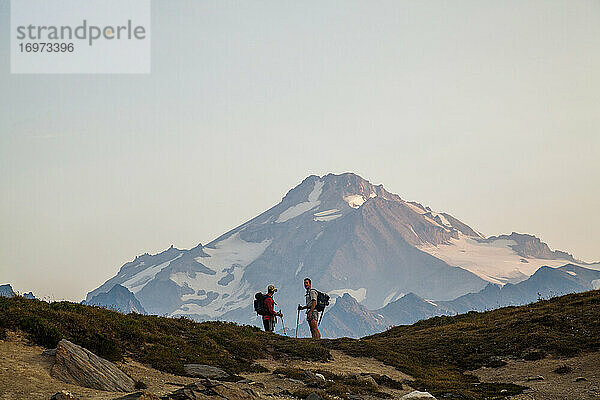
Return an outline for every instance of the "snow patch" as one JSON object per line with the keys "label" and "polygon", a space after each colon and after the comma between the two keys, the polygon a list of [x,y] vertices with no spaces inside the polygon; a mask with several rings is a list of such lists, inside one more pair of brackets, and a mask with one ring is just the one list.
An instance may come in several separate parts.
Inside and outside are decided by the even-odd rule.
{"label": "snow patch", "polygon": [[[184,305],[188,310],[178,309],[171,315],[191,314],[205,315],[209,317],[217,317],[228,311],[241,307],[246,307],[252,302],[253,296],[248,283],[242,280],[245,267],[258,258],[271,243],[271,239],[256,243],[243,241],[239,236],[239,232],[236,233],[216,243],[213,248],[203,247],[204,252],[210,257],[196,257],[197,261],[217,272],[215,275],[197,274],[195,278],[191,278],[186,272],[171,273],[170,279],[178,285],[182,287],[186,285],[194,290],[194,294],[184,295],[181,300],[186,301],[195,299],[200,300],[206,299],[205,295],[197,295],[198,289],[207,292],[218,292],[223,299],[223,295],[228,295],[226,301],[216,300],[204,306],[189,303]],[[225,286],[218,284],[227,275],[231,281]]]}
{"label": "snow patch", "polygon": [[413,204],[408,202],[404,202],[404,204],[410,208],[415,212],[419,214],[424,214],[428,212],[424,210]]}
{"label": "snow patch", "polygon": [[448,220],[443,214],[428,210],[424,210],[418,206],[414,204],[405,201],[404,204],[409,207],[413,211],[424,216],[427,220],[435,225],[445,228],[452,227],[452,224]]}
{"label": "snow patch", "polygon": [[149,282],[153,280],[156,275],[173,261],[180,257],[181,257],[182,253],[172,259],[160,264],[153,266],[147,268],[139,272],[135,275],[120,285],[125,287],[135,294],[142,290],[145,285]]}
{"label": "snow patch", "polygon": [[405,295],[405,293],[398,291],[400,290],[396,290],[394,291],[393,291],[384,299],[382,307],[384,307],[388,304],[397,300]]}
{"label": "snow patch", "polygon": [[329,215],[317,217],[314,218],[314,221],[329,221],[334,220],[340,217],[342,217],[342,214],[336,214],[332,215]]}
{"label": "snow patch", "polygon": [[594,290],[596,290],[600,289],[600,279],[596,279],[591,281],[591,285]]}
{"label": "snow patch", "polygon": [[356,301],[360,303],[366,299],[367,288],[360,288],[358,289],[338,289],[330,291],[327,293],[331,296],[336,296],[341,297],[346,293],[353,297]]}
{"label": "snow patch", "polygon": [[216,271],[221,271],[225,268],[229,268],[234,265],[245,267],[260,256],[273,240],[269,239],[257,243],[253,242],[246,242],[239,237],[239,232],[236,233],[219,242],[214,245],[214,249],[206,247],[202,249],[211,257],[199,257],[195,260]]}
{"label": "snow patch", "polygon": [[285,222],[291,219],[303,214],[308,211],[316,207],[320,204],[319,198],[322,192],[324,181],[316,181],[313,188],[311,192],[308,196],[308,201],[300,203],[289,208],[280,214],[276,222],[279,223]]}
{"label": "snow patch", "polygon": [[444,225],[448,227],[449,227],[453,226],[451,224],[444,215],[437,213],[433,212],[431,213],[436,220],[436,222],[439,217],[439,221]]}
{"label": "snow patch", "polygon": [[573,276],[577,276],[577,274],[575,272],[571,271],[564,271],[567,273]]}
{"label": "snow patch", "polygon": [[411,231],[415,236],[415,237],[419,238],[418,234],[416,233],[412,226],[413,225],[409,225],[409,227]]}
{"label": "snow patch", "polygon": [[424,215],[424,218],[428,221],[434,225],[435,225],[441,228],[446,228],[439,223],[433,219],[426,215]]}
{"label": "snow patch", "polygon": [[426,298],[424,301],[432,305],[437,307],[437,304],[430,300],[426,300]]}
{"label": "snow patch", "polygon": [[342,214],[336,214],[340,212],[340,210],[336,209],[329,209],[331,210],[327,210],[319,212],[312,214],[315,216],[314,221],[329,221],[333,220],[342,216]]}
{"label": "snow patch", "polygon": [[[480,242],[460,233],[458,239],[451,238],[448,244],[441,244],[437,246],[430,244],[416,246],[421,250],[444,261],[450,265],[463,268],[477,275],[488,282],[503,285],[508,282],[517,283],[526,279],[538,270],[541,266],[560,267],[565,264],[565,260],[555,260],[528,258],[526,263],[521,262],[522,257],[510,247],[517,244],[514,240],[500,239],[487,243]],[[586,265],[580,266],[590,268]]]}
{"label": "snow patch", "polygon": [[350,207],[355,208],[359,208],[365,201],[364,197],[361,195],[349,195],[343,197],[344,201],[346,201]]}
{"label": "snow patch", "polygon": [[337,213],[341,210],[337,209],[329,209],[331,210],[327,210],[315,213],[313,215],[316,217],[324,216]]}
{"label": "snow patch", "polygon": [[369,196],[369,198],[373,198],[377,197],[377,194],[375,192],[371,192]]}

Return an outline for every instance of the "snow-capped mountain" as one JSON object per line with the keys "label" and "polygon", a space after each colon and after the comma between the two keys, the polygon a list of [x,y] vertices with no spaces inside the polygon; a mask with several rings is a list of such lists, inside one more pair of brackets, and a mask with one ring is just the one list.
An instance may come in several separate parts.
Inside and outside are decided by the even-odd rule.
{"label": "snow-capped mountain", "polygon": [[464,235],[451,239],[445,243],[437,245],[425,244],[416,246],[421,250],[447,262],[448,264],[458,266],[470,271],[487,281],[500,284],[511,283],[517,283],[526,279],[542,266],[558,267],[568,262],[576,263],[591,268],[598,268],[599,264],[589,264],[575,260],[572,255],[561,251],[553,251],[537,237],[525,234],[513,233],[509,235],[494,236],[486,239],[471,237]]}
{"label": "snow-capped mountain", "polygon": [[349,293],[368,309],[380,308],[410,292],[431,300],[450,300],[468,293],[478,292],[490,282],[502,284],[524,280],[542,265],[563,265],[567,261],[575,261],[567,253],[546,251],[527,243],[538,240],[534,237],[513,235],[486,239],[474,229],[447,213],[436,212],[415,202],[408,202],[350,172],[342,175],[309,176],[300,184],[288,192],[279,204],[205,245],[186,250],[172,248],[155,255],[145,254],[124,265],[117,275],[87,295],[87,301],[119,284],[129,289],[149,313],[188,316],[198,319],[224,319],[247,323],[256,320],[251,305],[256,291],[264,291],[271,282],[279,288],[275,300],[283,311],[293,315],[297,304],[304,301],[303,277],[309,276],[317,289],[339,296]]}
{"label": "snow-capped mountain", "polygon": [[452,315],[464,313],[472,310],[477,311],[485,311],[502,307],[523,305],[543,299],[591,290],[600,289],[600,271],[586,268],[571,264],[567,264],[557,268],[545,266],[538,269],[531,277],[516,284],[507,284],[503,286],[491,283],[478,293],[467,294],[451,301],[441,301],[435,302],[424,299],[411,293],[375,312],[383,316],[394,325],[411,324],[419,320],[442,315]]}

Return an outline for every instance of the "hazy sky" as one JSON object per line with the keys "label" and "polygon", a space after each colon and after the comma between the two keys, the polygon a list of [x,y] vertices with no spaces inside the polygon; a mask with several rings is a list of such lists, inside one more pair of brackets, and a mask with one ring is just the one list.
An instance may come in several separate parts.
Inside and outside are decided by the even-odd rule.
{"label": "hazy sky", "polygon": [[0,283],[12,283],[15,289],[54,299],[79,300],[117,272],[120,266],[142,252],[156,253],[172,245],[185,249],[208,241],[274,205],[307,175],[351,171],[405,198],[454,215],[488,236],[517,231],[534,234],[552,246],[589,261],[600,259],[600,1],[236,1],[156,1],[152,3],[152,75],[10,75],[8,0],[0,0]]}

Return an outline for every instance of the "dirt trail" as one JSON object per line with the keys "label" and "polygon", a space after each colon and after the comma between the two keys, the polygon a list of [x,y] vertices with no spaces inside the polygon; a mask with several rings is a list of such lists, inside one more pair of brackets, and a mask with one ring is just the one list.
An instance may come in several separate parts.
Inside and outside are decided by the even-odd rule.
{"label": "dirt trail", "polygon": [[286,366],[314,370],[324,370],[341,375],[346,374],[367,373],[374,373],[382,375],[386,375],[397,381],[410,380],[414,379],[410,376],[400,371],[373,358],[359,357],[352,357],[340,351],[332,350],[331,353],[334,361],[326,362],[317,362],[296,360],[281,362],[270,360],[260,360],[257,362],[269,369]]}
{"label": "dirt trail", "polygon": [[[600,400],[600,351],[566,359],[558,359],[549,357],[536,361],[522,361],[510,360],[507,365],[499,368],[481,368],[473,372],[482,382],[504,382],[522,385],[531,388],[522,394],[510,398],[516,400]],[[564,365],[569,367],[573,370],[565,374],[558,374],[552,371]],[[542,376],[544,380],[526,380],[537,376]],[[575,381],[578,377],[582,377],[586,380]]]}
{"label": "dirt trail", "polygon": [[[297,360],[288,360],[284,361],[268,359],[257,360],[257,362],[271,372],[280,367],[288,367],[314,371],[320,370],[342,375],[366,373],[372,373],[382,375],[386,375],[394,380],[404,382],[413,380],[412,377],[397,370],[393,367],[384,364],[372,358],[362,357],[355,357],[349,356],[340,351],[332,350],[331,353],[334,360],[327,362],[317,362]],[[304,385],[285,378],[279,378],[271,373],[265,374],[256,374],[242,374],[243,376],[265,385],[266,392],[271,392],[275,393],[285,390],[292,392],[300,388],[304,387]],[[403,390],[394,390],[380,385],[380,390],[389,393],[394,399],[415,390],[405,384]],[[365,399],[372,398],[366,395],[360,396]]]}

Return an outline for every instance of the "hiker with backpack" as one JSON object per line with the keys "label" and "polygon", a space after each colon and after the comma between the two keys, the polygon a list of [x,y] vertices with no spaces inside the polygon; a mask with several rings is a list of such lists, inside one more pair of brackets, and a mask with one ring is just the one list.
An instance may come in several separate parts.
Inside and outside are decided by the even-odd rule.
{"label": "hiker with backpack", "polygon": [[[329,296],[311,288],[311,282],[310,278],[304,278],[304,286],[306,290],[306,305],[304,306],[298,305],[298,311],[305,309],[309,310],[306,313],[311,333],[313,339],[320,339],[321,335],[318,327],[319,319],[319,308],[322,312],[326,304],[328,305]],[[318,302],[319,295],[321,295],[322,300],[320,305]]]}
{"label": "hiker with backpack", "polygon": [[264,330],[267,332],[273,332],[276,320],[276,316],[283,317],[283,314],[280,312],[275,312],[274,307],[275,303],[273,299],[273,295],[278,290],[272,284],[268,286],[267,294],[265,295],[259,292],[255,295],[254,308],[258,315],[262,315]]}

